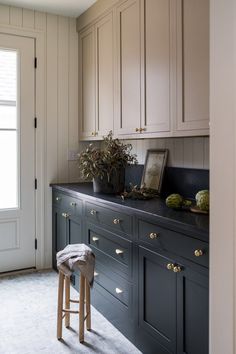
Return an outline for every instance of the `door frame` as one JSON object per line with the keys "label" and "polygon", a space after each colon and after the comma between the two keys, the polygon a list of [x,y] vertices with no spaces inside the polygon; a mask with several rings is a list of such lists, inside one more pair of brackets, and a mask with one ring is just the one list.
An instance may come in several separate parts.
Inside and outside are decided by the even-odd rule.
{"label": "door frame", "polygon": [[[44,213],[45,197],[44,193],[45,187],[45,151],[46,113],[46,70],[45,55],[46,51],[45,46],[46,42],[45,37],[45,32],[41,30],[35,30],[33,29],[27,30],[23,28],[5,25],[4,26],[0,25],[0,33],[2,34],[33,38],[35,41],[35,57],[37,57],[37,67],[35,70],[35,115],[38,121],[37,129],[35,129],[35,176],[37,179],[37,189],[35,192],[35,226],[37,242],[37,250],[35,250],[35,263],[36,269],[40,269],[44,268],[45,262],[45,217]],[[32,124],[34,124],[34,117],[32,117]]]}

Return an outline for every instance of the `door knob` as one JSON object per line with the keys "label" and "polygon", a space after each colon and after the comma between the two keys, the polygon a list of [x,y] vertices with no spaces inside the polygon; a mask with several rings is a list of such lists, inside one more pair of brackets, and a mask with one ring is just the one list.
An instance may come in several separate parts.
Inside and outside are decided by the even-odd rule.
{"label": "door knob", "polygon": [[173,270],[174,268],[174,264],[172,263],[168,263],[167,266],[166,266],[168,270]]}
{"label": "door knob", "polygon": [[124,251],[120,249],[116,249],[115,251],[117,255],[123,254],[124,252]]}
{"label": "door knob", "polygon": [[200,249],[198,249],[194,251],[194,255],[197,257],[199,257],[203,255],[203,251]]}
{"label": "door knob", "polygon": [[157,238],[158,236],[158,234],[153,232],[149,234],[149,238],[152,239],[152,240]]}

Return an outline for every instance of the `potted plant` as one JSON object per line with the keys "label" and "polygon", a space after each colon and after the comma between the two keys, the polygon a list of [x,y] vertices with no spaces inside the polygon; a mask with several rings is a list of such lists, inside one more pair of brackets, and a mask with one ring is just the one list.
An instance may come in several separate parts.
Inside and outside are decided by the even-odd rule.
{"label": "potted plant", "polygon": [[101,148],[95,148],[91,143],[86,150],[79,154],[79,164],[82,176],[84,179],[89,180],[93,179],[93,184],[94,192],[114,194],[119,193],[124,191],[125,175],[125,167],[128,165],[137,163],[136,155],[131,154],[132,146],[131,144],[124,144],[118,139],[113,139],[111,132],[105,137]]}

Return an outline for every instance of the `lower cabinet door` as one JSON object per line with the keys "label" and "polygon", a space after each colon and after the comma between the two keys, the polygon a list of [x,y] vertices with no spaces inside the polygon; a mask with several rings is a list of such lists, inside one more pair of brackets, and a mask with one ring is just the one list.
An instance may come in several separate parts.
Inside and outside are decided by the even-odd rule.
{"label": "lower cabinet door", "polygon": [[82,231],[80,219],[71,217],[69,217],[68,220],[68,243],[70,244],[83,243]]}
{"label": "lower cabinet door", "polygon": [[54,218],[53,222],[55,242],[55,248],[56,252],[57,252],[63,249],[67,244],[67,220],[65,216],[63,216],[64,212],[59,209],[54,209]]}
{"label": "lower cabinet door", "polygon": [[178,339],[177,354],[209,354],[208,344],[209,345],[208,341],[209,331],[208,327],[209,315],[209,279],[208,274],[203,275],[192,270],[185,266],[182,271],[178,274],[177,281],[177,335]]}
{"label": "lower cabinet door", "polygon": [[177,275],[171,270],[167,270],[167,265],[173,263],[173,261],[154,252],[148,250],[140,246],[139,249],[139,318],[139,325],[141,332],[145,331],[155,339],[159,343],[167,349],[171,353],[176,353],[176,302],[177,280]]}

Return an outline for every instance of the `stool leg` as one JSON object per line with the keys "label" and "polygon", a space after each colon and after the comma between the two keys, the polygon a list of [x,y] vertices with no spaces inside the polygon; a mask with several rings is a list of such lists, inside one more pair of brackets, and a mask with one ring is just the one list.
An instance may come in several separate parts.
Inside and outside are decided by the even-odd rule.
{"label": "stool leg", "polygon": [[79,307],[79,341],[82,342],[84,341],[84,307],[85,289],[85,278],[80,272],[80,285],[79,302],[80,300]]}
{"label": "stool leg", "polygon": [[59,277],[58,294],[58,304],[57,321],[57,338],[60,339],[62,338],[62,319],[63,301],[64,283],[64,275],[63,273],[59,271]]}
{"label": "stool leg", "polygon": [[[65,309],[70,309],[70,277],[66,276],[65,279]],[[65,316],[65,326],[67,329],[70,325],[70,313],[66,313]]]}
{"label": "stool leg", "polygon": [[87,316],[86,320],[86,324],[87,330],[91,330],[91,312],[90,295],[90,286],[87,280],[85,281],[86,285],[86,316]]}

